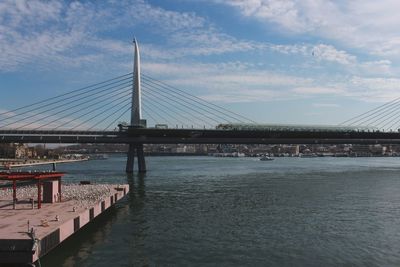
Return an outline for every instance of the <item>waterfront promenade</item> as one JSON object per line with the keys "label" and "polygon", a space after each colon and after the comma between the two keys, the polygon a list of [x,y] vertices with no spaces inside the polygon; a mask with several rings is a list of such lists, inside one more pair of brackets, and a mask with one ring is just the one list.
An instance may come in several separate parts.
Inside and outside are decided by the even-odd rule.
{"label": "waterfront promenade", "polygon": [[71,184],[62,186],[63,194],[62,202],[48,203],[43,203],[41,209],[37,209],[36,205],[32,205],[31,199],[37,194],[37,187],[24,187],[17,190],[18,201],[14,209],[12,201],[12,189],[0,191],[0,264],[16,263],[27,264],[35,262],[91,221],[107,209],[125,196],[129,191],[128,185],[110,184],[92,184],[88,185]]}

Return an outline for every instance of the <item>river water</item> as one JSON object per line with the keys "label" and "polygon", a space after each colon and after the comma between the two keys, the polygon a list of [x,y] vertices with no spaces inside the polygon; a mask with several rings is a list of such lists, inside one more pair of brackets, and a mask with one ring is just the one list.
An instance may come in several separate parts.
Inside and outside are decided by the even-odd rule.
{"label": "river water", "polygon": [[67,172],[64,182],[77,182],[81,180],[89,180],[100,183],[130,183],[131,191],[128,197],[42,259],[41,266],[253,266],[400,266],[400,158],[277,158],[273,161],[260,161],[255,158],[171,157],[150,157],[146,158],[149,171],[145,176],[128,177],[124,174],[125,158],[115,156],[104,160],[58,165],[59,169]]}

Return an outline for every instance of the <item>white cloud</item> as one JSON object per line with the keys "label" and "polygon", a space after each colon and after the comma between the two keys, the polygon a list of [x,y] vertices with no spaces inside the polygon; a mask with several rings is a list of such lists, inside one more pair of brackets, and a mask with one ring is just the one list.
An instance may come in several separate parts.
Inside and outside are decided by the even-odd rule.
{"label": "white cloud", "polygon": [[193,63],[189,66],[185,64],[155,63],[143,63],[143,72],[153,76],[165,78],[169,82],[179,85],[197,85],[206,88],[214,88],[218,86],[221,88],[225,88],[228,90],[233,86],[240,84],[250,87],[255,86],[263,87],[280,86],[293,86],[301,84],[308,84],[312,82],[312,79],[288,75],[280,74],[263,70],[258,70],[254,65],[237,62],[229,62],[231,63],[209,64]]}
{"label": "white cloud", "polygon": [[[120,73],[131,70],[132,47],[129,41],[121,41],[103,34],[114,30],[142,28],[149,29],[149,34],[156,35],[164,42],[158,44],[142,42],[139,38],[142,55],[147,61],[142,64],[144,71],[182,88],[196,87],[199,94],[206,98],[224,101],[264,101],[302,96],[315,96],[327,94],[367,98],[381,94],[382,99],[394,92],[395,88],[386,78],[375,82],[375,88],[364,82],[354,82],[358,80],[368,81],[362,76],[375,74],[386,75],[393,74],[393,60],[372,58],[362,62],[353,54],[326,41],[318,44],[291,44],[283,45],[239,39],[224,32],[206,18],[191,12],[178,12],[155,6],[143,0],[98,2],[22,1],[5,0],[0,3],[0,71],[13,71],[27,68],[53,71],[56,65],[59,69],[85,69],[100,68],[104,71],[115,70]],[[373,53],[385,55],[395,53],[400,39],[391,35],[398,29],[394,26],[399,21],[392,10],[387,17],[379,15],[375,10],[384,13],[387,8],[376,5],[369,1],[364,5],[357,0],[346,5],[341,2],[314,0],[235,0],[229,1],[213,0],[237,8],[243,15],[271,23],[296,34],[306,33],[325,37],[367,49]],[[346,81],[337,82],[303,72],[304,78],[295,72],[289,72],[285,66],[279,70],[268,70],[271,66],[259,66],[255,63],[235,62],[202,64],[201,57],[208,56],[251,52],[274,52],[297,56],[310,66],[316,62],[320,64],[337,64],[356,76],[348,85]],[[378,20],[367,20],[369,24],[363,21],[369,14]],[[361,87],[369,87],[368,92],[363,92]],[[372,30],[378,32],[377,36],[370,34]],[[393,7],[396,2],[388,1]]]}
{"label": "white cloud", "polygon": [[365,101],[378,102],[383,102],[390,101],[400,96],[400,79],[396,78],[368,78],[355,76],[350,79],[349,83],[349,87],[353,89],[349,93],[351,96],[359,98]]}
{"label": "white cloud", "polygon": [[238,52],[259,49],[263,45],[249,41],[242,41],[221,32],[203,18],[189,12],[176,12],[153,6],[142,0],[110,2],[106,2],[94,4],[89,2],[74,2],[68,3],[55,1],[43,2],[37,0],[27,1],[14,1],[8,0],[0,3],[0,71],[13,71],[35,62],[35,68],[51,69],[51,65],[66,64],[67,67],[92,64],[94,59],[99,62],[108,61],[105,65],[116,62],[115,57],[125,57],[127,62],[132,52],[129,42],[123,42],[102,37],[102,32],[111,30],[144,25],[167,42],[161,46],[142,43],[144,55],[157,60]]}
{"label": "white cloud", "polygon": [[285,54],[294,54],[306,56],[310,57],[311,56],[319,61],[324,61],[333,62],[345,65],[355,64],[357,62],[357,58],[353,55],[350,54],[345,51],[336,49],[333,45],[321,44],[313,45],[309,44],[295,45],[280,45],[270,44],[269,47],[272,51],[276,51]]}
{"label": "white cloud", "polygon": [[[107,8],[90,3],[72,2],[68,4],[52,1],[45,4],[39,1],[33,0],[28,2],[22,1],[22,8],[16,8],[17,2],[6,1],[1,4],[0,13],[0,19],[4,22],[0,28],[0,71],[13,71],[35,62],[35,68],[52,69],[52,65],[58,65],[62,64],[67,67],[88,66],[97,61],[96,67],[113,65],[123,68],[131,58],[132,48],[130,43],[101,37],[101,31],[108,30],[129,25],[144,25],[151,28],[153,32],[165,38],[166,44],[160,45],[141,43],[141,51],[144,57],[156,62],[162,60],[174,60],[196,56],[206,56],[230,53],[263,50],[270,50],[282,53],[304,56],[314,55],[314,59],[323,62],[332,62],[345,65],[351,64],[356,61],[355,57],[342,50],[337,49],[331,45],[324,44],[312,45],[308,44],[292,45],[285,45],[267,44],[244,40],[239,40],[216,29],[214,25],[193,13],[171,11],[158,7],[153,6],[142,0],[110,2]],[[283,10],[295,8],[288,1],[276,4],[271,1],[271,10],[264,8],[265,3],[261,1],[233,1],[234,5],[245,9],[246,14],[256,14],[258,9],[252,8],[259,5],[264,15],[269,12],[272,14],[286,12]],[[38,17],[34,25],[29,23],[31,17]],[[48,27],[37,27],[37,24],[46,23],[52,26]],[[7,20],[8,15],[14,18],[12,22]]]}
{"label": "white cloud", "polygon": [[66,64],[70,64],[74,66],[87,62],[92,63],[91,59],[96,56],[88,53],[82,54],[78,54],[76,49],[84,43],[88,36],[85,30],[71,25],[65,25],[62,21],[62,5],[58,2],[52,1],[46,4],[38,1],[5,1],[0,8],[0,19],[2,23],[0,27],[0,71],[12,71],[24,66],[28,66],[34,64],[33,68],[37,69],[41,68],[50,69],[55,65]]}
{"label": "white cloud", "polygon": [[312,50],[312,55],[318,59],[323,60],[335,62],[346,65],[353,64],[356,62],[356,57],[347,53],[347,52],[339,50],[330,45],[319,44],[319,45],[314,46]]}
{"label": "white cloud", "polygon": [[[158,77],[165,82],[177,88],[188,90],[207,100],[221,102],[261,102],[279,99],[289,99],[293,97],[293,93],[289,90],[296,86],[309,86],[313,84],[312,79],[276,73],[264,70],[260,70],[254,65],[237,62],[219,64],[197,64],[193,63],[189,66],[185,64],[155,63],[143,63],[143,74]],[[143,87],[145,91],[148,85],[144,84]]]}
{"label": "white cloud", "polygon": [[306,95],[318,95],[331,94],[335,95],[342,94],[346,91],[342,88],[326,87],[299,87],[292,89],[292,92],[299,94]]}
{"label": "white cloud", "polygon": [[357,65],[360,71],[360,73],[362,73],[365,75],[371,75],[376,76],[377,74],[385,76],[388,75],[393,75],[394,71],[391,60],[378,60],[376,61],[369,61],[363,62]]}
{"label": "white cloud", "polygon": [[9,25],[13,27],[18,27],[20,28],[28,26],[40,26],[45,22],[53,20],[58,18],[60,14],[62,5],[59,1],[49,1],[45,2],[34,0],[30,1],[22,0],[17,1],[9,0],[5,0],[0,3],[0,25]]}
{"label": "white cloud", "polygon": [[314,107],[321,108],[339,108],[340,106],[339,104],[329,103],[314,103],[312,104]]}
{"label": "white cloud", "polygon": [[343,1],[321,0],[240,0],[228,1],[214,0],[214,2],[231,6],[237,8],[243,16],[255,18],[261,21],[271,24],[275,24],[287,31],[297,34],[301,34],[306,33],[338,41],[346,45],[363,49],[373,54],[386,55],[400,55],[398,28],[400,21],[398,14],[400,7],[400,2],[393,0],[384,0],[380,1],[368,0]]}
{"label": "white cloud", "polygon": [[200,96],[204,100],[212,102],[227,103],[235,103],[258,102],[263,102],[286,98],[285,94],[283,94],[277,91],[271,90],[261,90],[244,89],[240,90],[234,90],[230,92],[220,93],[212,93]]}

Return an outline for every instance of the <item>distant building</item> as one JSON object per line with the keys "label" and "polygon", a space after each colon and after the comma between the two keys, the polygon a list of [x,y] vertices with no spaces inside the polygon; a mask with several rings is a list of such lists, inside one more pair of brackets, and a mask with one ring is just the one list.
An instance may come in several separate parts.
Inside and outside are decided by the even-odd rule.
{"label": "distant building", "polygon": [[20,159],[31,158],[35,158],[37,157],[37,153],[34,147],[28,147],[27,145],[23,144],[1,144],[0,147],[0,158],[7,158]]}
{"label": "distant building", "polygon": [[0,144],[0,158],[15,158],[15,151],[14,144]]}

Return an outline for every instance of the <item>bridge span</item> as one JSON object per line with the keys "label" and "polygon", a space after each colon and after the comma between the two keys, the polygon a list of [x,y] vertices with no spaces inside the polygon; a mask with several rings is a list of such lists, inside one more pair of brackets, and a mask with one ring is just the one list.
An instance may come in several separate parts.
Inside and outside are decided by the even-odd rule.
{"label": "bridge span", "polygon": [[396,132],[382,132],[376,131],[372,132],[354,131],[347,132],[339,131],[271,131],[238,130],[184,129],[166,129],[144,128],[129,128],[128,130],[122,131],[62,131],[0,130],[0,143],[63,143],[67,144],[76,143],[121,143],[141,145],[146,144],[400,144],[400,133]]}

